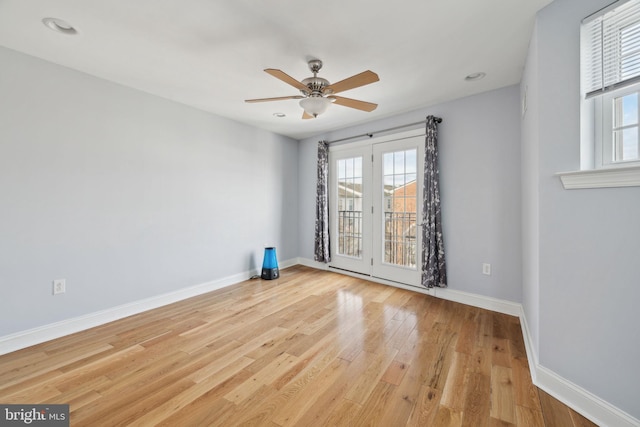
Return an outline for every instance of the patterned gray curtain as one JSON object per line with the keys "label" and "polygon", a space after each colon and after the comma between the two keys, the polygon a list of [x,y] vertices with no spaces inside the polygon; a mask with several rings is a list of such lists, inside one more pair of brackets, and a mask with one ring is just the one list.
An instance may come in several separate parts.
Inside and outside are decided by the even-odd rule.
{"label": "patterned gray curtain", "polygon": [[328,192],[328,171],[329,143],[326,141],[319,141],[318,146],[317,177],[316,219],[315,226],[315,246],[314,257],[315,261],[327,263],[330,262],[329,229]]}
{"label": "patterned gray curtain", "polygon": [[439,173],[437,139],[437,124],[435,116],[428,116],[426,126],[425,157],[423,195],[422,258],[422,285],[428,288],[437,287],[447,287],[445,252],[442,231],[439,183]]}

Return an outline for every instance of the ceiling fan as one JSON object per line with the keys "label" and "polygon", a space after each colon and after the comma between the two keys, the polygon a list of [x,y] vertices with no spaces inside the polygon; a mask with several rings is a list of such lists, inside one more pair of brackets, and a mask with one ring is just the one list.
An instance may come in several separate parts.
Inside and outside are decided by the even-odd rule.
{"label": "ceiling fan", "polygon": [[376,82],[380,80],[377,74],[368,70],[333,84],[317,75],[323,64],[321,60],[315,59],[308,62],[309,67],[314,75],[301,81],[295,79],[278,69],[264,69],[267,73],[300,90],[302,95],[244,100],[249,103],[295,99],[300,99],[300,105],[304,110],[302,118],[307,119],[315,118],[324,112],[332,103],[364,111],[371,112],[377,108],[377,104],[343,97],[338,96],[334,94]]}

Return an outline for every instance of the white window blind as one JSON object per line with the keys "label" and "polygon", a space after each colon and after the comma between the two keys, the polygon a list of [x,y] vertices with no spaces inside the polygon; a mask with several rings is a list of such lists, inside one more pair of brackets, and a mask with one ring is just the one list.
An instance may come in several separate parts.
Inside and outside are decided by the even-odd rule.
{"label": "white window blind", "polygon": [[581,27],[582,83],[583,90],[587,98],[640,82],[640,0],[620,0],[599,12],[584,19]]}

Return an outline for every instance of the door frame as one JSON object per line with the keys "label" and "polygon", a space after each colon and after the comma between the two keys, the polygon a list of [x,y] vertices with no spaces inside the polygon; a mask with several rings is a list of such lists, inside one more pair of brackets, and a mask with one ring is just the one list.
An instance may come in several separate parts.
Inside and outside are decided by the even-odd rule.
{"label": "door frame", "polygon": [[[361,260],[356,260],[351,257],[339,256],[335,250],[336,230],[336,215],[331,208],[338,205],[338,196],[333,188],[337,181],[337,173],[333,164],[337,159],[353,157],[361,154],[363,158],[363,178],[368,172],[369,186],[375,186],[373,166],[374,145],[422,137],[426,135],[424,128],[420,128],[349,143],[343,143],[329,147],[329,205],[331,260],[329,267],[343,270],[381,280],[412,286],[420,286],[420,268],[421,256],[418,255],[415,277],[399,277],[392,271],[396,268],[379,270],[373,266],[376,261],[373,251],[376,246],[373,241],[374,237],[374,216],[377,212],[379,221],[383,212],[381,201],[379,207],[372,213],[374,203],[374,194],[373,189],[363,191],[363,248]],[[417,178],[419,201],[422,197],[422,192],[424,167],[420,159],[424,159],[424,143],[417,153],[418,163]],[[417,250],[421,253],[421,227],[417,231]],[[417,210],[417,217],[419,222],[422,214],[422,203],[418,203]],[[382,255],[378,254],[378,262],[382,262]],[[396,267],[402,270],[409,270],[404,267]]]}

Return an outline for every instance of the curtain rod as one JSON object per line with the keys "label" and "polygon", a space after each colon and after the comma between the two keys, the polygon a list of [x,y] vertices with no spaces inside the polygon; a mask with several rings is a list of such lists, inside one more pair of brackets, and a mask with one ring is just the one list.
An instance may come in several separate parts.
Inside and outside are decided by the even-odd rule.
{"label": "curtain rod", "polygon": [[[328,141],[329,144],[340,142],[363,137],[368,136],[369,138],[373,137],[374,133],[381,133],[390,131],[404,128],[420,124],[423,124],[427,122],[427,120],[417,122],[408,124],[394,127],[376,131],[376,132],[367,133],[331,141]],[[441,123],[443,119],[439,117],[435,117],[435,123]]]}

